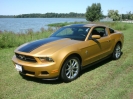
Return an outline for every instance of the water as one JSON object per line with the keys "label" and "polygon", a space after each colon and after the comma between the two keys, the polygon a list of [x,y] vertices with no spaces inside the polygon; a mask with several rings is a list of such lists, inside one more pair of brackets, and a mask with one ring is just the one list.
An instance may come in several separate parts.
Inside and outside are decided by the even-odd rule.
{"label": "water", "polygon": [[29,29],[32,29],[34,31],[40,31],[40,30],[42,27],[47,29],[49,27],[46,25],[53,23],[69,22],[75,22],[75,21],[77,22],[86,21],[85,19],[81,18],[0,18],[0,31],[4,31],[4,30],[8,31],[12,31],[16,33],[20,32],[24,32]]}

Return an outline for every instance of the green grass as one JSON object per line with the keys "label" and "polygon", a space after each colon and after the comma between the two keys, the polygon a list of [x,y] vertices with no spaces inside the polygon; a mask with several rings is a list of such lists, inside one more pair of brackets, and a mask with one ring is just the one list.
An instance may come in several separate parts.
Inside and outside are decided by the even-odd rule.
{"label": "green grass", "polygon": [[9,48],[18,46],[23,44],[24,43],[29,42],[35,40],[46,38],[50,35],[51,35],[51,32],[52,34],[55,30],[51,28],[48,28],[48,30],[46,30],[43,28],[41,28],[40,31],[36,32],[32,32],[34,31],[31,29],[30,29],[24,33],[16,33],[9,31],[0,32],[0,48]]}
{"label": "green grass", "polygon": [[122,31],[125,37],[124,45],[122,51],[123,53],[120,59],[115,61],[109,59],[102,62],[91,67],[86,69],[87,70],[82,71],[81,76],[77,79],[69,83],[65,83],[61,81],[57,80],[58,81],[48,81],[42,80],[26,77],[25,78],[21,77],[15,69],[11,59],[14,54],[13,50],[17,47],[2,49],[0,49],[0,99],[133,99],[133,47],[133,33],[132,24],[127,24],[129,25],[127,29]]}

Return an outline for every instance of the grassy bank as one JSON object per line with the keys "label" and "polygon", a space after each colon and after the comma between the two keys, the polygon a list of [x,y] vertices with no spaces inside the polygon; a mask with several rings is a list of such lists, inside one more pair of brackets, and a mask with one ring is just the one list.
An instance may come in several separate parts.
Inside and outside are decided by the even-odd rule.
{"label": "grassy bank", "polygon": [[9,31],[0,32],[0,48],[7,48],[16,47],[24,43],[35,40],[46,38],[50,35],[51,35],[51,32],[52,34],[55,30],[51,28],[47,28],[49,29],[47,30],[43,28],[41,28],[40,31],[36,32],[32,32],[34,31],[31,29],[28,30],[24,33],[16,33]]}
{"label": "grassy bank", "polygon": [[[11,59],[14,53],[13,52],[16,47],[10,48],[0,49],[0,99],[133,99],[133,50],[132,52],[133,46],[133,31],[132,24],[127,24],[128,28],[123,30],[122,31],[125,37],[125,40],[124,45],[122,51],[123,53],[120,59],[116,61],[109,60],[106,60],[83,71],[80,77],[74,81],[69,83],[64,83],[60,81],[48,81],[42,80],[26,77],[25,78],[21,77],[15,69],[12,63]],[[115,28],[115,23],[114,26]],[[38,38],[33,38],[36,39]]]}

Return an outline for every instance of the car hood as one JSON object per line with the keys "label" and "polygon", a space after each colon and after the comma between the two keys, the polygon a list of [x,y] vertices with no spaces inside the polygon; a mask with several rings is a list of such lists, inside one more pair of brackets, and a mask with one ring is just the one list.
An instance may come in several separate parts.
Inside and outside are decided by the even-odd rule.
{"label": "car hood", "polygon": [[38,55],[40,56],[46,54],[44,55],[49,55],[54,53],[64,48],[70,46],[74,46],[72,45],[82,42],[77,40],[72,40],[68,38],[63,38],[51,37],[49,38],[38,40],[31,42],[25,44],[19,47],[15,52],[22,53],[26,53],[24,54],[38,56]]}

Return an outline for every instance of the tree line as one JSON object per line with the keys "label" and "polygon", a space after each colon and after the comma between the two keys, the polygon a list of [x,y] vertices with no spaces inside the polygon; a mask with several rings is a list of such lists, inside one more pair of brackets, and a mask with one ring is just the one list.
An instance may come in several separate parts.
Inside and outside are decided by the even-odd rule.
{"label": "tree line", "polygon": [[14,18],[14,15],[0,15],[0,18]]}
{"label": "tree line", "polygon": [[69,13],[50,13],[40,14],[36,13],[30,14],[26,14],[16,15],[15,18],[84,18],[85,16],[85,14],[83,13],[77,13],[71,12]]}

